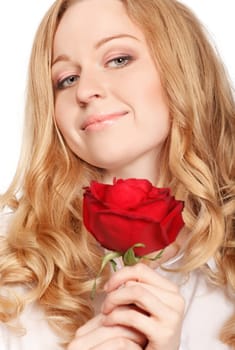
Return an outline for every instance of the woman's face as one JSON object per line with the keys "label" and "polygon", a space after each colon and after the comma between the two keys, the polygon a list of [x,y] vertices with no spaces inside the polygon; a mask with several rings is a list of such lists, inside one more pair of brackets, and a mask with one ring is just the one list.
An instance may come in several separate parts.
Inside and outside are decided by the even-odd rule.
{"label": "woman's face", "polygon": [[84,0],[75,2],[65,13],[59,25],[55,36],[54,45],[52,74],[55,93],[55,112],[57,124],[71,150],[80,158],[91,164],[107,170],[108,173],[124,177],[133,176],[138,177],[138,171],[142,172],[149,167],[156,169],[159,154],[163,144],[169,132],[169,112],[158,73],[141,30],[133,23],[127,15],[121,0]]}

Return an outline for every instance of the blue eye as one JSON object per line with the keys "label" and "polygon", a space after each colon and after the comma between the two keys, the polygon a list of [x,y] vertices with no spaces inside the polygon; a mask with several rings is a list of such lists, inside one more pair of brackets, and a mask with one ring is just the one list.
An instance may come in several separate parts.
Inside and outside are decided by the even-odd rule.
{"label": "blue eye", "polygon": [[64,89],[72,86],[78,81],[79,77],[78,75],[73,75],[69,76],[65,78],[60,81],[58,81],[56,88],[59,89]]}
{"label": "blue eye", "polygon": [[107,66],[113,68],[120,68],[127,65],[127,64],[131,62],[133,58],[129,55],[124,55],[126,56],[121,56],[114,58],[107,62]]}

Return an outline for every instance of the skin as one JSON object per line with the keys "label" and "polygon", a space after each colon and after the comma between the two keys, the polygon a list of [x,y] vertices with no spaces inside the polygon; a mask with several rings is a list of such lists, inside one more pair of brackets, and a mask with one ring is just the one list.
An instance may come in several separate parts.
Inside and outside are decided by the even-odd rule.
{"label": "skin", "polygon": [[124,267],[113,275],[105,287],[105,291],[107,295],[101,307],[101,313],[78,330],[74,339],[67,350],[87,349],[86,350],[130,349],[163,350],[175,350],[179,349],[182,323],[184,311],[184,301],[179,292],[178,287],[161,276],[144,264],[138,264],[131,267]]}
{"label": "skin", "polygon": [[[66,142],[75,154],[87,162],[104,169],[104,182],[111,183],[114,176],[118,178],[146,178],[156,185],[158,177],[159,155],[170,130],[169,112],[158,72],[151,56],[143,34],[129,19],[121,2],[117,0],[87,0],[74,3],[66,12],[60,23],[56,33],[54,43],[52,75],[55,93],[55,111],[57,124]],[[68,346],[68,350],[110,350],[124,349],[133,350],[177,350],[179,346],[184,308],[184,302],[177,287],[154,271],[151,267],[143,264],[138,264],[132,267],[124,267],[113,275],[106,286],[104,302],[101,306],[100,313],[78,330],[73,340]],[[168,259],[176,249],[171,247],[166,255]]]}
{"label": "skin", "polygon": [[[77,156],[89,163],[106,170],[104,181],[112,183],[113,176],[121,178],[136,177],[147,178],[155,184],[158,176],[157,172],[160,152],[169,132],[170,125],[168,108],[162,87],[159,75],[151,56],[145,39],[141,31],[129,18],[126,14],[122,3],[118,0],[87,0],[81,2],[77,2],[67,10],[57,30],[55,37],[52,73],[55,92],[55,112],[57,124],[69,146]],[[121,117],[112,119],[105,123],[98,123],[85,127],[92,119],[106,117],[114,113],[124,113]],[[112,39],[110,37],[122,35]]]}
{"label": "skin", "polygon": [[[165,350],[171,350],[178,349],[180,342],[180,338],[183,314],[184,310],[184,301],[179,292],[178,287],[161,276],[144,264],[138,264],[133,267],[126,267],[115,273],[105,288],[108,294],[102,307],[102,312],[107,315],[102,324],[110,326],[120,324],[128,327],[132,327],[145,336],[148,342],[145,349],[150,350],[154,350],[158,349]],[[127,306],[135,304],[137,308],[133,309]],[[124,285],[124,288],[119,288]]]}

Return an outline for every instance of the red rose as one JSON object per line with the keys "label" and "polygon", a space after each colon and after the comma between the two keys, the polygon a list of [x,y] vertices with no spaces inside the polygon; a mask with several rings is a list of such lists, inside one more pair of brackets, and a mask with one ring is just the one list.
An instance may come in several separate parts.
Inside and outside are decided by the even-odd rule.
{"label": "red rose", "polygon": [[148,180],[132,179],[122,180],[115,180],[113,185],[104,184],[93,181],[90,187],[85,187],[83,213],[84,223],[87,229],[103,247],[113,251],[124,252],[137,243],[143,243],[146,247],[135,248],[135,252],[138,256],[150,253],[164,248],[174,241],[184,224],[182,217],[183,202],[175,200],[168,188],[155,188]]}

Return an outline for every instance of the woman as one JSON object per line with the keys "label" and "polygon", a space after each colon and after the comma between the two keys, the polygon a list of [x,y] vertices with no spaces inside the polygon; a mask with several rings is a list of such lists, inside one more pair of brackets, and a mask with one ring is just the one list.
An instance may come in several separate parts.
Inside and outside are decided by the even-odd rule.
{"label": "woman", "polygon": [[[234,307],[235,276],[234,259],[234,101],[229,84],[219,59],[194,15],[180,3],[170,0],[151,0],[144,2],[137,0],[57,0],[43,19],[35,39],[30,66],[24,146],[19,167],[13,183],[1,200],[3,208],[11,208],[11,213],[4,214],[2,221],[6,221],[5,235],[1,242],[1,314],[2,326],[1,349],[62,349],[59,341],[70,350],[83,349],[136,349],[158,350],[231,349],[235,346],[234,331],[235,324]],[[94,179],[110,185],[115,178],[145,178],[158,187],[170,187],[176,197],[185,202],[184,217],[185,227],[156,264],[140,264],[130,267],[124,267],[110,277],[107,268],[100,278],[98,288],[100,292],[93,304],[89,297],[94,278],[98,273],[103,251],[82,225],[82,199],[84,188]],[[21,330],[20,325],[26,329],[26,335],[15,336],[12,327]]]}

